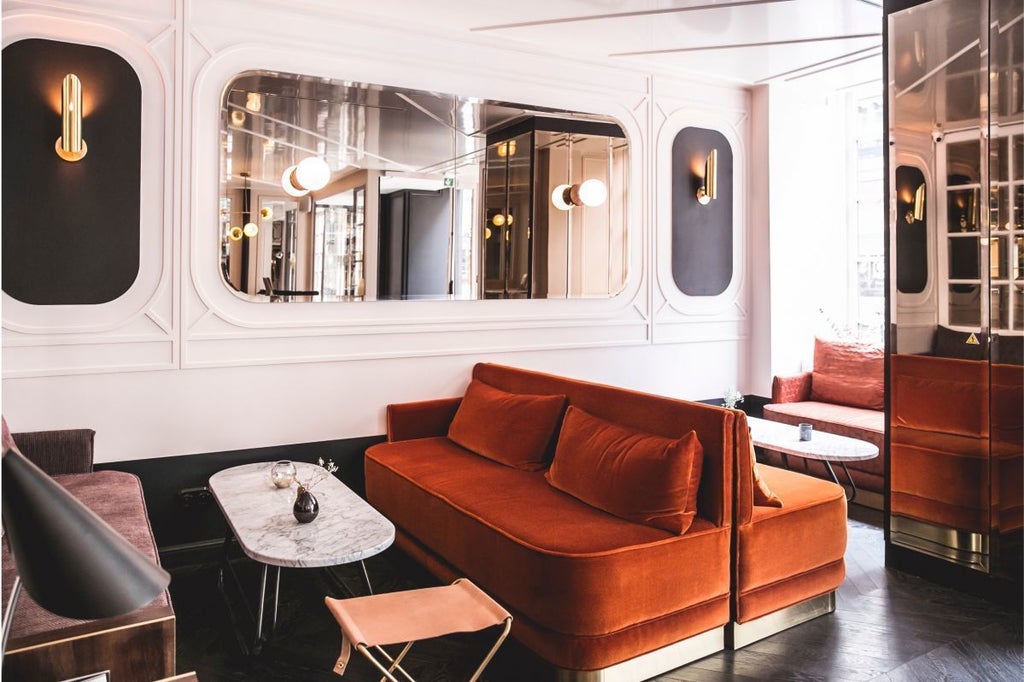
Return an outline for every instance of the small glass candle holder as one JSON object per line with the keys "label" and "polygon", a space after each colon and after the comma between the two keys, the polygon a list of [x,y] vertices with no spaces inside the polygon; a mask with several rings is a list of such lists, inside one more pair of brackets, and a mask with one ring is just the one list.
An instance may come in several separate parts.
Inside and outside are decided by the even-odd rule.
{"label": "small glass candle holder", "polygon": [[272,481],[277,488],[287,488],[291,486],[294,481],[297,472],[294,464],[290,461],[286,460],[275,462],[270,473]]}
{"label": "small glass candle holder", "polygon": [[798,425],[799,431],[799,441],[810,441],[812,438],[813,428],[812,424],[808,423],[801,423]]}

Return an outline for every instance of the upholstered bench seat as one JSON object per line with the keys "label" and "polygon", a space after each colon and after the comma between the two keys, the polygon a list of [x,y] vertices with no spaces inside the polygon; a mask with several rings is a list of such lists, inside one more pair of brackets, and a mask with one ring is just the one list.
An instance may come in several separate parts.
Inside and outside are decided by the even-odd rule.
{"label": "upholstered bench seat", "polygon": [[[848,473],[859,490],[869,492],[870,496],[857,496],[860,503],[881,508],[885,485],[886,451],[884,440],[885,425],[883,376],[884,366],[884,351],[879,347],[850,342],[815,339],[813,371],[805,371],[795,375],[774,377],[772,387],[772,402],[764,407],[764,418],[792,425],[809,422],[815,430],[866,441],[879,448],[879,457],[845,463]],[[779,452],[765,450],[765,463],[827,479],[832,477],[822,462],[793,457],[783,457]]]}
{"label": "upholstered bench seat", "polygon": [[753,506],[749,523],[738,524],[736,554],[736,623],[745,623],[797,602],[832,592],[841,584],[845,576],[844,555],[846,547],[846,502],[844,489],[833,483],[775,467],[761,465],[758,471],[768,486],[784,503],[784,507]]}
{"label": "upholstered bench seat", "polygon": [[[502,604],[515,614],[517,636],[548,660],[568,669],[585,660],[587,667],[601,667],[629,657],[642,641],[657,647],[707,630],[728,620],[729,565],[714,559],[729,553],[729,530],[698,517],[683,536],[627,521],[576,500],[551,486],[540,471],[520,471],[477,456],[442,436],[389,443],[372,447],[366,452],[365,469],[368,498],[400,528],[398,543],[437,574],[470,575],[486,591],[502,595]],[[691,559],[684,566],[678,561],[683,554]],[[442,555],[447,567],[437,565]]]}

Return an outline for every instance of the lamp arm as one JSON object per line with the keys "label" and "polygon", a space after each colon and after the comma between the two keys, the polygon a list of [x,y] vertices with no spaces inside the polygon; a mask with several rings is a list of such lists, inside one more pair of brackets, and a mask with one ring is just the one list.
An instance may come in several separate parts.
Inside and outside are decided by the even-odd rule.
{"label": "lamp arm", "polygon": [[2,667],[2,663],[13,619],[13,615],[21,592],[21,583],[20,576],[16,576],[8,600],[7,606],[3,616],[2,631],[2,635],[0,635],[0,667]]}

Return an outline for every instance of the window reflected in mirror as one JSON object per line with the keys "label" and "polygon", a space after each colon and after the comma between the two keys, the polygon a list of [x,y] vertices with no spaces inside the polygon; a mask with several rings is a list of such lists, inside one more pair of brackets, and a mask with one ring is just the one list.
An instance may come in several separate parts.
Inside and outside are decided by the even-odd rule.
{"label": "window reflected in mirror", "polygon": [[609,298],[621,291],[628,277],[629,246],[628,207],[629,145],[621,128],[611,117],[430,92],[267,71],[247,71],[227,85],[222,106],[219,240],[222,273],[228,287],[251,301],[302,302],[401,300],[459,300],[493,298]]}

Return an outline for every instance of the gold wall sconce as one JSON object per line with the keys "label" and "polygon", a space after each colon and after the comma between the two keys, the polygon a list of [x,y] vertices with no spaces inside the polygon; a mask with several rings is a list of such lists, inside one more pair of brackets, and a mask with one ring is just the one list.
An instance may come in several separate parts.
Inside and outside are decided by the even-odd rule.
{"label": "gold wall sconce", "polygon": [[596,178],[592,178],[580,184],[563,184],[556,186],[551,195],[552,204],[559,210],[567,211],[576,206],[584,206],[595,207],[603,204],[607,198],[607,188],[604,182]]}
{"label": "gold wall sconce", "polygon": [[240,241],[242,237],[253,238],[259,233],[259,226],[253,222],[249,222],[242,226],[234,226],[229,229],[228,236],[231,241]]}
{"label": "gold wall sconce", "polygon": [[702,205],[706,205],[717,198],[717,149],[712,149],[706,158],[704,171],[703,184],[698,190],[696,196],[698,203]]}
{"label": "gold wall sconce", "polygon": [[909,207],[905,216],[905,221],[909,224],[913,224],[914,222],[924,220],[926,190],[926,186],[922,183],[915,192],[913,204]]}
{"label": "gold wall sconce", "polygon": [[496,150],[499,157],[515,156],[517,149],[517,144],[516,140],[511,140],[506,142],[502,142],[498,144]]}
{"label": "gold wall sconce", "polygon": [[81,160],[86,155],[88,148],[82,137],[82,87],[80,79],[74,73],[67,73],[63,79],[62,84],[61,110],[62,116],[62,134],[57,140],[55,146],[57,155],[65,161],[74,162]]}
{"label": "gold wall sconce", "polygon": [[287,168],[282,175],[281,180],[282,187],[287,194],[297,198],[302,197],[313,191],[317,191],[327,185],[331,177],[331,171],[326,161],[318,157],[308,157],[297,164]]}
{"label": "gold wall sconce", "polygon": [[501,227],[506,225],[511,226],[514,221],[514,217],[510,214],[496,213],[491,220],[492,224],[497,227]]}

